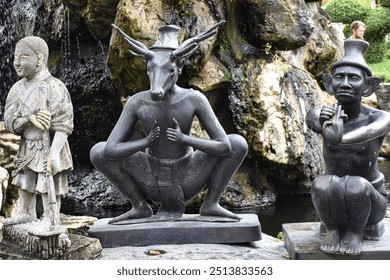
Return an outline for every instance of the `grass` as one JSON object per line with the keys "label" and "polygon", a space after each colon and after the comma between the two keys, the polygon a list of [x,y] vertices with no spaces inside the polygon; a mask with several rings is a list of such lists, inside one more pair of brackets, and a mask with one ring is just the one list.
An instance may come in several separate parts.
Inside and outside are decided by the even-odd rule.
{"label": "grass", "polygon": [[383,82],[390,82],[390,58],[386,58],[388,57],[384,58],[382,62],[368,65],[371,70],[373,73],[373,75],[378,77],[382,78]]}

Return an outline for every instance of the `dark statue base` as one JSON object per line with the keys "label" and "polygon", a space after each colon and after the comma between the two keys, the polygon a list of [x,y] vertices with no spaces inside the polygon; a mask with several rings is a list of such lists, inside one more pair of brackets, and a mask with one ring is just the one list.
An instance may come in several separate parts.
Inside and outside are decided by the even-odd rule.
{"label": "dark statue base", "polygon": [[320,235],[320,222],[306,223],[297,223],[283,224],[282,226],[284,243],[290,255],[291,259],[302,260],[380,260],[390,260],[390,219],[385,219],[384,222],[385,231],[382,237],[378,241],[372,240],[363,240],[362,249],[362,253],[356,256],[352,255],[328,254],[320,251],[320,243],[323,239],[323,235]]}
{"label": "dark statue base", "polygon": [[253,214],[243,214],[238,216],[242,218],[240,221],[230,222],[198,221],[196,217],[200,215],[187,215],[183,215],[183,219],[176,221],[153,222],[116,225],[108,224],[109,218],[99,220],[89,229],[89,236],[99,239],[103,248],[130,246],[142,246],[162,244],[182,244],[201,243],[205,244],[228,243],[243,243],[261,240],[261,227],[257,215]]}

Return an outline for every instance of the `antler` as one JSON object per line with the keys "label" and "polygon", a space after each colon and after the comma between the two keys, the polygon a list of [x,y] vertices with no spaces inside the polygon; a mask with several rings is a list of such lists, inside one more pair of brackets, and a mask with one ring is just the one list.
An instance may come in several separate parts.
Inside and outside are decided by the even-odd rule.
{"label": "antler", "polygon": [[129,36],[124,32],[117,26],[115,24],[111,24],[113,28],[119,32],[124,38],[125,41],[130,45],[131,51],[134,55],[145,57],[153,55],[152,54],[152,52],[142,43],[134,39]]}
{"label": "antler", "polygon": [[174,51],[172,53],[175,57],[179,57],[188,52],[190,53],[195,50],[198,45],[198,42],[202,41],[214,35],[218,32],[217,29],[220,26],[225,23],[225,21],[221,21],[216,24],[210,28],[194,37],[191,38],[186,40]]}

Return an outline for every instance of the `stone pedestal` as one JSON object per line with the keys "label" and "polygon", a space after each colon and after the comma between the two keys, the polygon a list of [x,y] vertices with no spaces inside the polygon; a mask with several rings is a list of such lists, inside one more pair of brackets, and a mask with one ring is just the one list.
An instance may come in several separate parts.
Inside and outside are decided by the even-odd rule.
{"label": "stone pedestal", "polygon": [[108,224],[109,219],[100,219],[89,229],[89,236],[99,239],[103,248],[109,248],[125,246],[142,246],[162,244],[180,244],[201,243],[205,244],[220,243],[243,243],[261,240],[261,227],[257,215],[251,214],[243,214],[239,215],[242,219],[236,222],[227,222],[197,221],[198,215],[184,215],[182,220],[177,221],[152,222],[115,225]]}
{"label": "stone pedestal", "polygon": [[74,234],[69,234],[68,236],[71,242],[71,246],[60,256],[49,258],[42,258],[34,254],[28,252],[19,246],[7,240],[2,240],[0,243],[0,259],[11,260],[32,260],[45,259],[68,260],[89,260],[96,259],[100,254],[102,250],[99,240],[96,239]]}
{"label": "stone pedestal", "polygon": [[4,217],[0,217],[0,259],[15,260],[35,260],[39,259],[72,260],[81,260],[96,259],[101,253],[102,247],[98,239],[86,236],[79,233],[85,233],[97,218],[82,216],[78,217],[65,215],[61,214],[61,224],[67,228],[68,232],[66,239],[62,239],[59,233],[51,232],[38,234],[29,232],[34,228],[34,222],[27,224],[3,226],[2,222]]}
{"label": "stone pedestal", "polygon": [[6,240],[16,245],[20,248],[27,253],[35,256],[40,259],[57,259],[61,258],[64,254],[70,247],[71,243],[67,235],[62,233],[61,231],[46,231],[34,234],[30,233],[29,230],[34,226],[33,222],[29,224],[15,225],[3,226],[2,230],[2,234],[3,240]]}
{"label": "stone pedestal", "polygon": [[385,228],[385,232],[379,241],[364,240],[362,246],[362,254],[355,256],[348,255],[328,254],[320,251],[320,243],[323,238],[320,234],[320,222],[298,223],[283,224],[282,226],[284,243],[290,255],[291,259],[302,260],[390,260],[390,219],[385,219],[384,222]]}

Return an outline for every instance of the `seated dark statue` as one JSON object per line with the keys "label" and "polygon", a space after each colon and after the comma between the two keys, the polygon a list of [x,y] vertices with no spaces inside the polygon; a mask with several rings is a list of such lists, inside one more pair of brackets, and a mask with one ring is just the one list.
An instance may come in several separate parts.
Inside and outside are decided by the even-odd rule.
{"label": "seated dark statue", "polygon": [[[152,221],[174,220],[183,216],[187,201],[196,197],[207,185],[208,191],[200,211],[200,216],[215,216],[230,220],[239,220],[239,216],[219,206],[219,198],[226,188],[228,183],[246,156],[248,148],[245,139],[238,135],[227,135],[217,119],[205,95],[196,90],[179,87],[176,83],[183,67],[185,59],[197,49],[199,42],[217,34],[217,28],[224,22],[220,22],[202,33],[185,41],[179,47],[178,40],[179,27],[169,25],[160,27],[157,43],[150,48],[128,36],[117,27],[112,25],[124,38],[129,45],[132,53],[144,58],[147,64],[147,72],[150,82],[150,89],[136,94],[129,98],[117,123],[107,141],[96,144],[90,151],[90,158],[94,166],[108,178],[132,203],[131,210],[110,220],[111,224],[137,219]],[[197,138],[190,135],[190,129],[196,116],[208,134],[210,139]],[[136,131],[137,122],[141,125],[145,133],[145,138],[134,140],[128,140]],[[144,197],[160,203],[160,207],[155,215]]]}
{"label": "seated dark statue", "polygon": [[326,230],[325,236],[320,246],[320,250],[326,253],[335,254],[358,255],[362,253],[362,239],[378,240],[384,232],[383,220],[387,211],[387,193],[385,187],[383,174],[378,170],[378,155],[385,136],[390,131],[390,113],[369,107],[361,103],[362,97],[366,97],[372,94],[380,83],[380,79],[373,76],[364,59],[364,55],[370,44],[362,40],[346,40],[344,44],[345,50],[344,56],[332,66],[331,75],[324,75],[324,85],[327,92],[336,98],[338,104],[312,109],[307,116],[307,124],[313,131],[322,135],[323,139],[323,154],[326,168],[324,173],[315,179],[312,189],[312,199],[316,210]]}

